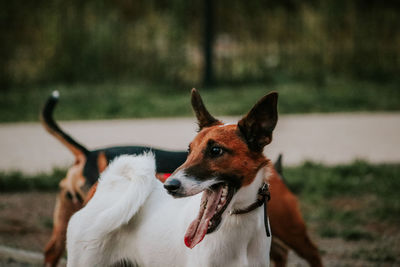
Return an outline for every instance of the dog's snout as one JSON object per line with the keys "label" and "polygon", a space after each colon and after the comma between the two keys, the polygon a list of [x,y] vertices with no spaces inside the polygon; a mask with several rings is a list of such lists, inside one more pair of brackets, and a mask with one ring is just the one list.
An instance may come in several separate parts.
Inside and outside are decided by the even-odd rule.
{"label": "dog's snout", "polygon": [[175,192],[179,190],[181,186],[181,182],[179,180],[175,179],[168,179],[164,184],[164,188],[168,190],[170,192]]}

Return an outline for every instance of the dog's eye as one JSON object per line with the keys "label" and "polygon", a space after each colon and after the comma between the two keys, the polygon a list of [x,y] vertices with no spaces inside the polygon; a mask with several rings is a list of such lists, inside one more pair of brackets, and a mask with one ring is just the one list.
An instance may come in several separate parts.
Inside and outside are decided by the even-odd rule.
{"label": "dog's eye", "polygon": [[222,148],[217,146],[212,146],[210,152],[211,156],[216,157],[222,155],[224,152]]}

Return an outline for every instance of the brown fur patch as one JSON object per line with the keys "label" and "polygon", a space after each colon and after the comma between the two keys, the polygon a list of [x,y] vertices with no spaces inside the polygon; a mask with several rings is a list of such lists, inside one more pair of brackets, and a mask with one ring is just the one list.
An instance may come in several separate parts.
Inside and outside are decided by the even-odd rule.
{"label": "brown fur patch", "polygon": [[98,183],[97,181],[90,189],[86,197],[84,203],[84,207],[87,204],[94,195],[97,189]]}
{"label": "brown fur patch", "polygon": [[97,160],[97,164],[99,173],[101,173],[105,170],[108,165],[108,162],[104,152],[100,152],[98,155]]}

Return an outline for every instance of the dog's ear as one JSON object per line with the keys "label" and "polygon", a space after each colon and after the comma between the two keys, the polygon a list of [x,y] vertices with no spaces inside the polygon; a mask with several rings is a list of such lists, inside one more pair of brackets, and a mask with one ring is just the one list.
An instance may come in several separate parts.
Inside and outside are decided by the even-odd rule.
{"label": "dog's ear", "polygon": [[250,149],[257,152],[261,152],[266,145],[272,141],[272,133],[276,125],[278,119],[277,108],[278,92],[272,92],[259,100],[246,116],[243,117],[238,123],[238,127],[246,142]]}
{"label": "dog's ear", "polygon": [[199,127],[199,131],[204,128],[216,125],[221,124],[221,122],[213,117],[207,110],[198,91],[194,88],[193,88],[191,92],[191,103],[194,111],[197,118]]}
{"label": "dog's ear", "polygon": [[282,176],[283,174],[282,158],[284,156],[281,154],[279,154],[278,158],[274,164],[274,167],[278,174]]}

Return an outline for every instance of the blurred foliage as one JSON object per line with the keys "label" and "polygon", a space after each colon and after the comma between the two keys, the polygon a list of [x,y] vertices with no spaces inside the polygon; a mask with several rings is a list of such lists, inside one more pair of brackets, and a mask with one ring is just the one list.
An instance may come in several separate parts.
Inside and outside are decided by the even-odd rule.
{"label": "blurred foliage", "polygon": [[[119,81],[146,80],[162,83],[195,85],[200,82],[203,62],[202,53],[203,1],[163,0],[139,1],[119,0],[108,1],[102,0],[45,0],[29,1],[1,1],[0,12],[0,33],[2,37],[0,44],[0,90],[14,87],[60,83]],[[328,77],[334,75],[352,79],[370,79],[380,81],[397,79],[400,69],[400,1],[360,0],[279,0],[253,1],[221,0],[215,2],[215,39],[214,48],[215,76],[218,82],[229,83],[274,81],[283,77],[302,80],[312,80],[322,87]]]}
{"label": "blurred foliage", "polygon": [[31,191],[35,190],[42,191],[53,191],[57,189],[60,181],[65,177],[66,170],[62,169],[55,169],[50,173],[43,173],[32,175],[27,175],[17,171],[11,172],[0,172],[0,192],[12,192]]}
{"label": "blurred foliage", "polygon": [[[102,84],[49,85],[30,87],[28,91],[23,88],[16,88],[2,93],[0,100],[0,122],[39,121],[39,112],[53,90],[58,90],[60,94],[60,102],[55,111],[55,120],[101,119],[163,117],[193,116],[190,101],[190,87],[141,82],[117,83],[106,82]],[[264,95],[273,90],[278,92],[280,96],[278,108],[280,114],[291,113],[375,111],[400,111],[400,91],[397,83],[387,83],[342,80],[338,79],[327,79],[323,90],[313,82],[305,81],[298,82],[288,81],[281,81],[277,83],[263,84],[265,83],[214,86],[207,90],[199,89],[209,111],[216,116],[229,115],[241,115],[246,114],[256,101]]]}
{"label": "blurred foliage", "polygon": [[[328,167],[322,164],[311,162],[306,162],[300,167],[288,168],[284,170],[284,175],[291,190],[305,201],[316,204],[321,204],[323,202],[332,208],[326,207],[310,215],[322,220],[333,221],[340,221],[341,226],[352,226],[370,220],[372,217],[378,220],[400,223],[400,178],[400,164],[370,164],[364,161],[359,160],[350,164]],[[344,232],[348,239],[355,238],[352,234],[356,235],[358,233]],[[365,210],[360,208],[365,207]]]}

